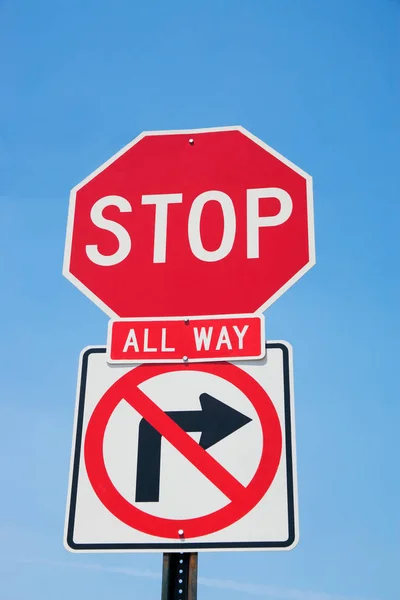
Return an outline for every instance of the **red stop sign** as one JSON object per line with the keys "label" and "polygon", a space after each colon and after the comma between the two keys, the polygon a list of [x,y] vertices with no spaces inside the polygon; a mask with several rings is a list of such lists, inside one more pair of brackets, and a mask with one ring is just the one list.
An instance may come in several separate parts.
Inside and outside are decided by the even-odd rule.
{"label": "red stop sign", "polygon": [[311,177],[241,127],[202,130],[143,133],[71,191],[64,268],[64,275],[111,317],[145,317],[251,313],[266,308],[303,275],[315,262],[314,245]]}

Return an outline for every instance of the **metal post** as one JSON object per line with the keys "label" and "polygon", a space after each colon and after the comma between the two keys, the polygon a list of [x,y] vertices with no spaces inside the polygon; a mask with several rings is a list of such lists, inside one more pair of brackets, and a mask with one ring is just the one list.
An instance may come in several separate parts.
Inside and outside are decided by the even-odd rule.
{"label": "metal post", "polygon": [[198,553],[163,553],[162,587],[161,600],[197,600],[197,585],[198,557]]}

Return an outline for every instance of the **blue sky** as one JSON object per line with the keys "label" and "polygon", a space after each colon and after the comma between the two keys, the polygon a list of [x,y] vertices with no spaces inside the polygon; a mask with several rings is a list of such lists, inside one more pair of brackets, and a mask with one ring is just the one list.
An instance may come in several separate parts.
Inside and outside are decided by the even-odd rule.
{"label": "blue sky", "polygon": [[143,130],[194,128],[241,124],[314,176],[317,266],[266,312],[268,339],[288,339],[294,347],[301,542],[293,552],[205,554],[200,557],[200,600],[262,597],[274,600],[394,600],[398,593],[399,481],[397,343],[399,333],[399,209],[400,3],[394,0],[229,0],[147,2],[88,0],[1,0],[0,7],[1,92],[0,97],[0,254],[2,331],[0,351],[1,401],[0,591],[5,600],[88,598],[159,598],[161,555],[69,555],[62,546],[62,538],[78,355],[84,345],[105,343],[106,316],[61,276],[69,189]]}

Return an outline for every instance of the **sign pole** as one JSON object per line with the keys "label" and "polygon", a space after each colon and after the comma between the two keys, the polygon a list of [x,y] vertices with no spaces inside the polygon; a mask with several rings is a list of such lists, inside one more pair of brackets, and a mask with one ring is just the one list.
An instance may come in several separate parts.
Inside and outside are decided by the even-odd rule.
{"label": "sign pole", "polygon": [[198,553],[163,553],[162,583],[161,600],[197,600]]}

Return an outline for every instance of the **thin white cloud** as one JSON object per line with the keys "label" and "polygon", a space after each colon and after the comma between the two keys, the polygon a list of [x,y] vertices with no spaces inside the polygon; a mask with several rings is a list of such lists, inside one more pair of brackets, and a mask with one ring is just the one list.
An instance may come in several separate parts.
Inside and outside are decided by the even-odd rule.
{"label": "thin white cloud", "polygon": [[[283,588],[272,586],[259,584],[243,583],[233,580],[199,577],[198,580],[199,585],[212,588],[223,589],[245,593],[255,596],[261,596],[275,600],[367,600],[359,598],[332,594],[324,592],[318,592],[288,588]],[[106,566],[100,564],[71,561],[55,561],[46,559],[32,558],[21,558],[16,562],[29,563],[39,563],[53,567],[70,568],[85,570],[99,571],[120,574],[135,577],[139,577],[151,579],[161,579],[161,573],[159,572],[147,569],[143,570],[131,568]]]}

